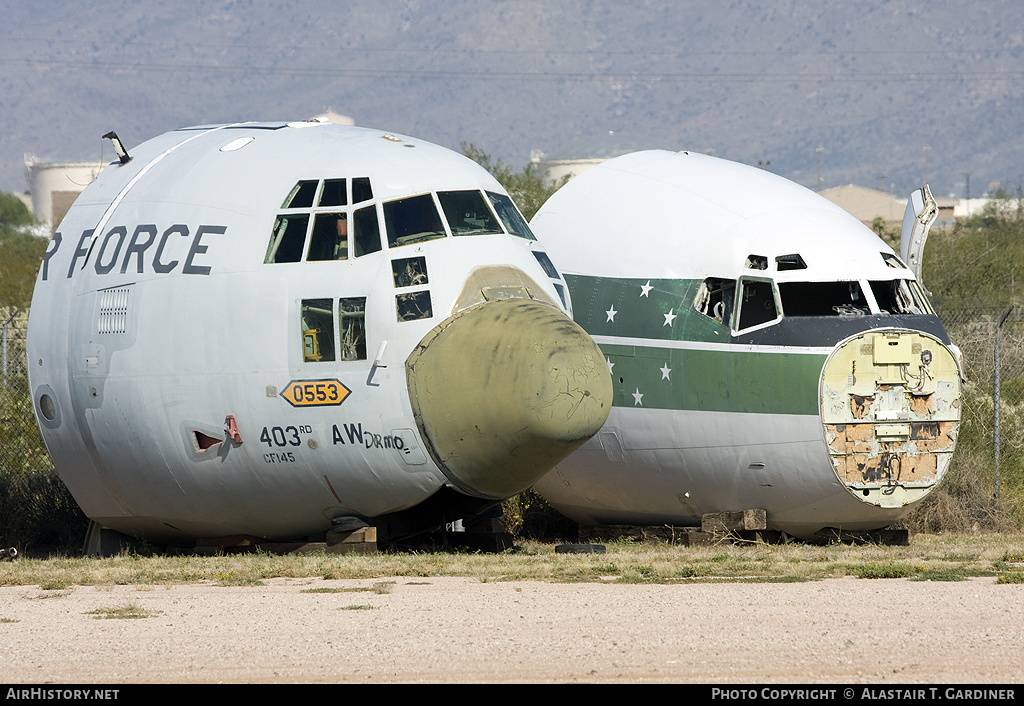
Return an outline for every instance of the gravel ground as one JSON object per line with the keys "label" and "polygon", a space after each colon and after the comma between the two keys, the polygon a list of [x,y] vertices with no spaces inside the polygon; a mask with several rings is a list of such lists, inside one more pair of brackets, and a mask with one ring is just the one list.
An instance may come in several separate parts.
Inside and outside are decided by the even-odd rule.
{"label": "gravel ground", "polygon": [[[59,592],[32,586],[0,587],[0,658],[6,683],[121,684],[154,683],[490,682],[889,683],[1019,683],[1024,665],[1024,585],[998,585],[990,578],[953,582],[847,579],[787,584],[752,583],[659,585],[565,584],[530,581],[482,582],[474,579],[397,577],[375,590],[309,592],[313,589],[368,589],[382,580],[279,579],[262,586],[175,585],[76,587]],[[125,608],[146,610],[150,617],[105,619],[92,612]]]}

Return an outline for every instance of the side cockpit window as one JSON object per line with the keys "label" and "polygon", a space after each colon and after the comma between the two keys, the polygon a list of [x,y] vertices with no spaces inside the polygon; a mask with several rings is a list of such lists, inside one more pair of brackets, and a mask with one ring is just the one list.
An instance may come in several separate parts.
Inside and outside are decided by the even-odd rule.
{"label": "side cockpit window", "polygon": [[267,252],[265,259],[265,263],[286,263],[297,262],[301,260],[309,218],[309,214],[282,214],[276,218]]}
{"label": "side cockpit window", "polygon": [[531,240],[536,240],[526,221],[520,213],[511,199],[506,195],[493,192],[486,192],[488,198],[505,228],[511,234]]}
{"label": "side cockpit window", "polygon": [[303,352],[303,361],[308,362],[330,362],[335,360],[333,315],[332,300],[328,298],[319,299],[305,299],[301,301],[300,318]]}
{"label": "side cockpit window", "polygon": [[694,300],[694,308],[702,314],[728,327],[731,321],[736,280],[717,278],[706,278],[702,284]]}
{"label": "side cockpit window", "polygon": [[871,281],[870,286],[881,313],[887,314],[922,315],[933,313],[917,282],[912,280],[898,279],[889,281]]}
{"label": "side cockpit window", "polygon": [[300,330],[302,343],[303,361],[308,363],[331,362],[336,360],[335,342],[336,338],[340,345],[340,361],[366,360],[366,342],[365,317],[366,297],[351,297],[338,299],[338,329],[333,328],[335,318],[332,298],[302,299],[300,307]]}
{"label": "side cockpit window", "polygon": [[289,193],[282,205],[282,209],[308,208],[312,206],[317,189],[318,181],[314,180],[304,180],[298,182]]}
{"label": "side cockpit window", "polygon": [[743,278],[740,282],[739,322],[736,330],[743,330],[774,321],[779,318],[773,284],[770,280],[758,280]]}
{"label": "side cockpit window", "polygon": [[351,179],[300,180],[292,187],[282,204],[282,212],[276,217],[265,257],[264,263],[295,263],[304,260],[314,262],[345,260],[382,250],[376,205],[371,204],[352,210],[345,208],[351,204],[359,205],[373,199],[369,177],[359,177]]}
{"label": "side cockpit window", "polygon": [[366,297],[339,298],[339,337],[341,354],[339,358],[343,361],[360,360],[366,360],[365,310],[366,302]]}

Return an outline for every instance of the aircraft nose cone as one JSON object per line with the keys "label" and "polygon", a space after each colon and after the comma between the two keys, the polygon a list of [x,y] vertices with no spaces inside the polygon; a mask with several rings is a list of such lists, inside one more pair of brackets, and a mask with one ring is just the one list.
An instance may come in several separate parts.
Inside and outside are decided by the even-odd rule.
{"label": "aircraft nose cone", "polygon": [[584,330],[553,305],[529,299],[510,299],[488,302],[458,312],[431,331],[405,361],[412,405],[419,428],[433,457],[451,482],[465,492],[492,499],[506,498],[526,489],[601,428],[611,409],[612,383],[602,352]]}

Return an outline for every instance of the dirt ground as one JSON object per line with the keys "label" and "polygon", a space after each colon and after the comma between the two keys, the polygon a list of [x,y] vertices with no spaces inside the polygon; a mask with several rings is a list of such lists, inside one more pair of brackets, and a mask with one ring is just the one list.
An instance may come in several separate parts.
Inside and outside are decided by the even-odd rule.
{"label": "dirt ground", "polygon": [[[281,579],[249,587],[200,585],[75,587],[60,592],[29,586],[0,588],[0,659],[7,683],[42,684],[427,682],[432,683],[528,682],[845,683],[1016,683],[1024,670],[1024,585],[998,585],[991,577],[957,582],[849,579],[787,584],[746,583],[661,585],[565,584],[529,581],[483,582],[474,579],[397,577],[375,589],[312,593],[311,589],[368,589],[382,580]],[[144,611],[148,618],[109,617],[119,609]]]}

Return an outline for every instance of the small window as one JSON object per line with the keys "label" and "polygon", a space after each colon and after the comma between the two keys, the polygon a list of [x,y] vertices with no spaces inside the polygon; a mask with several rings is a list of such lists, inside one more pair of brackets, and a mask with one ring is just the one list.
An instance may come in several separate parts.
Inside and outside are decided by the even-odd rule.
{"label": "small window", "polygon": [[694,308],[699,312],[726,326],[730,326],[735,288],[735,280],[716,278],[707,278],[702,284],[694,300]]}
{"label": "small window", "polygon": [[454,236],[486,234],[499,234],[503,232],[495,216],[479,191],[455,191],[451,192],[438,192],[438,198],[451,231]]}
{"label": "small window", "polygon": [[567,303],[565,295],[564,288],[560,283],[554,283],[554,287],[561,301],[563,308],[567,308]]}
{"label": "small window", "polygon": [[339,299],[339,326],[340,356],[341,361],[366,360],[365,311],[366,297],[353,297]]}
{"label": "small window", "polygon": [[790,254],[776,257],[776,269],[779,271],[785,271],[805,269],[808,268],[800,254]]}
{"label": "small window", "polygon": [[265,263],[289,263],[301,261],[309,218],[309,214],[296,214],[294,215],[279,215],[276,220],[265,259]]}
{"label": "small window", "polygon": [[906,269],[903,263],[896,255],[889,253],[881,252],[880,254],[888,267],[896,269]]}
{"label": "small window", "polygon": [[400,294],[396,295],[396,300],[397,320],[400,322],[430,318],[432,315],[432,309],[429,291],[421,291],[404,294]]}
{"label": "small window", "polygon": [[318,213],[315,217],[307,261],[346,260],[348,256],[348,236],[347,215],[343,213]]}
{"label": "small window", "polygon": [[532,251],[535,257],[548,276],[553,279],[560,279],[560,275],[547,254],[539,251]]}
{"label": "small window", "polygon": [[308,208],[312,207],[318,184],[318,180],[305,180],[299,182],[294,186],[282,205],[282,208],[290,209],[297,208]]}
{"label": "small window", "polygon": [[301,301],[301,327],[303,351],[303,361],[308,362],[330,362],[335,360],[332,299],[307,299]]}
{"label": "small window", "polygon": [[773,286],[770,281],[752,280],[742,279],[740,288],[741,296],[738,331],[773,321],[778,318]]}
{"label": "small window", "polygon": [[838,282],[801,282],[779,283],[779,289],[784,315],[788,317],[823,316],[861,316],[869,313],[869,307],[862,293],[859,283],[854,281],[840,281]]}
{"label": "small window", "polygon": [[768,266],[768,257],[761,255],[749,254],[745,262],[745,267],[748,269],[763,270],[767,270]]}
{"label": "small window", "polygon": [[447,236],[431,194],[424,195],[388,202],[383,205],[389,247],[397,247]]}
{"label": "small window", "polygon": [[345,179],[330,179],[325,181],[318,204],[321,207],[331,207],[344,206],[348,204],[347,193],[347,185]]}
{"label": "small window", "polygon": [[363,177],[352,179],[352,201],[354,205],[365,201],[371,200],[373,196],[369,178]]}
{"label": "small window", "polygon": [[424,285],[428,283],[428,279],[427,270],[424,257],[419,257],[399,259],[392,261],[393,279],[395,288]]}
{"label": "small window", "polygon": [[526,221],[516,207],[511,199],[506,195],[493,192],[487,192],[488,197],[508,233],[532,240],[536,240]]}
{"label": "small window", "polygon": [[354,223],[354,244],[355,256],[358,257],[381,250],[381,243],[377,212],[375,205],[355,210],[353,219]]}

